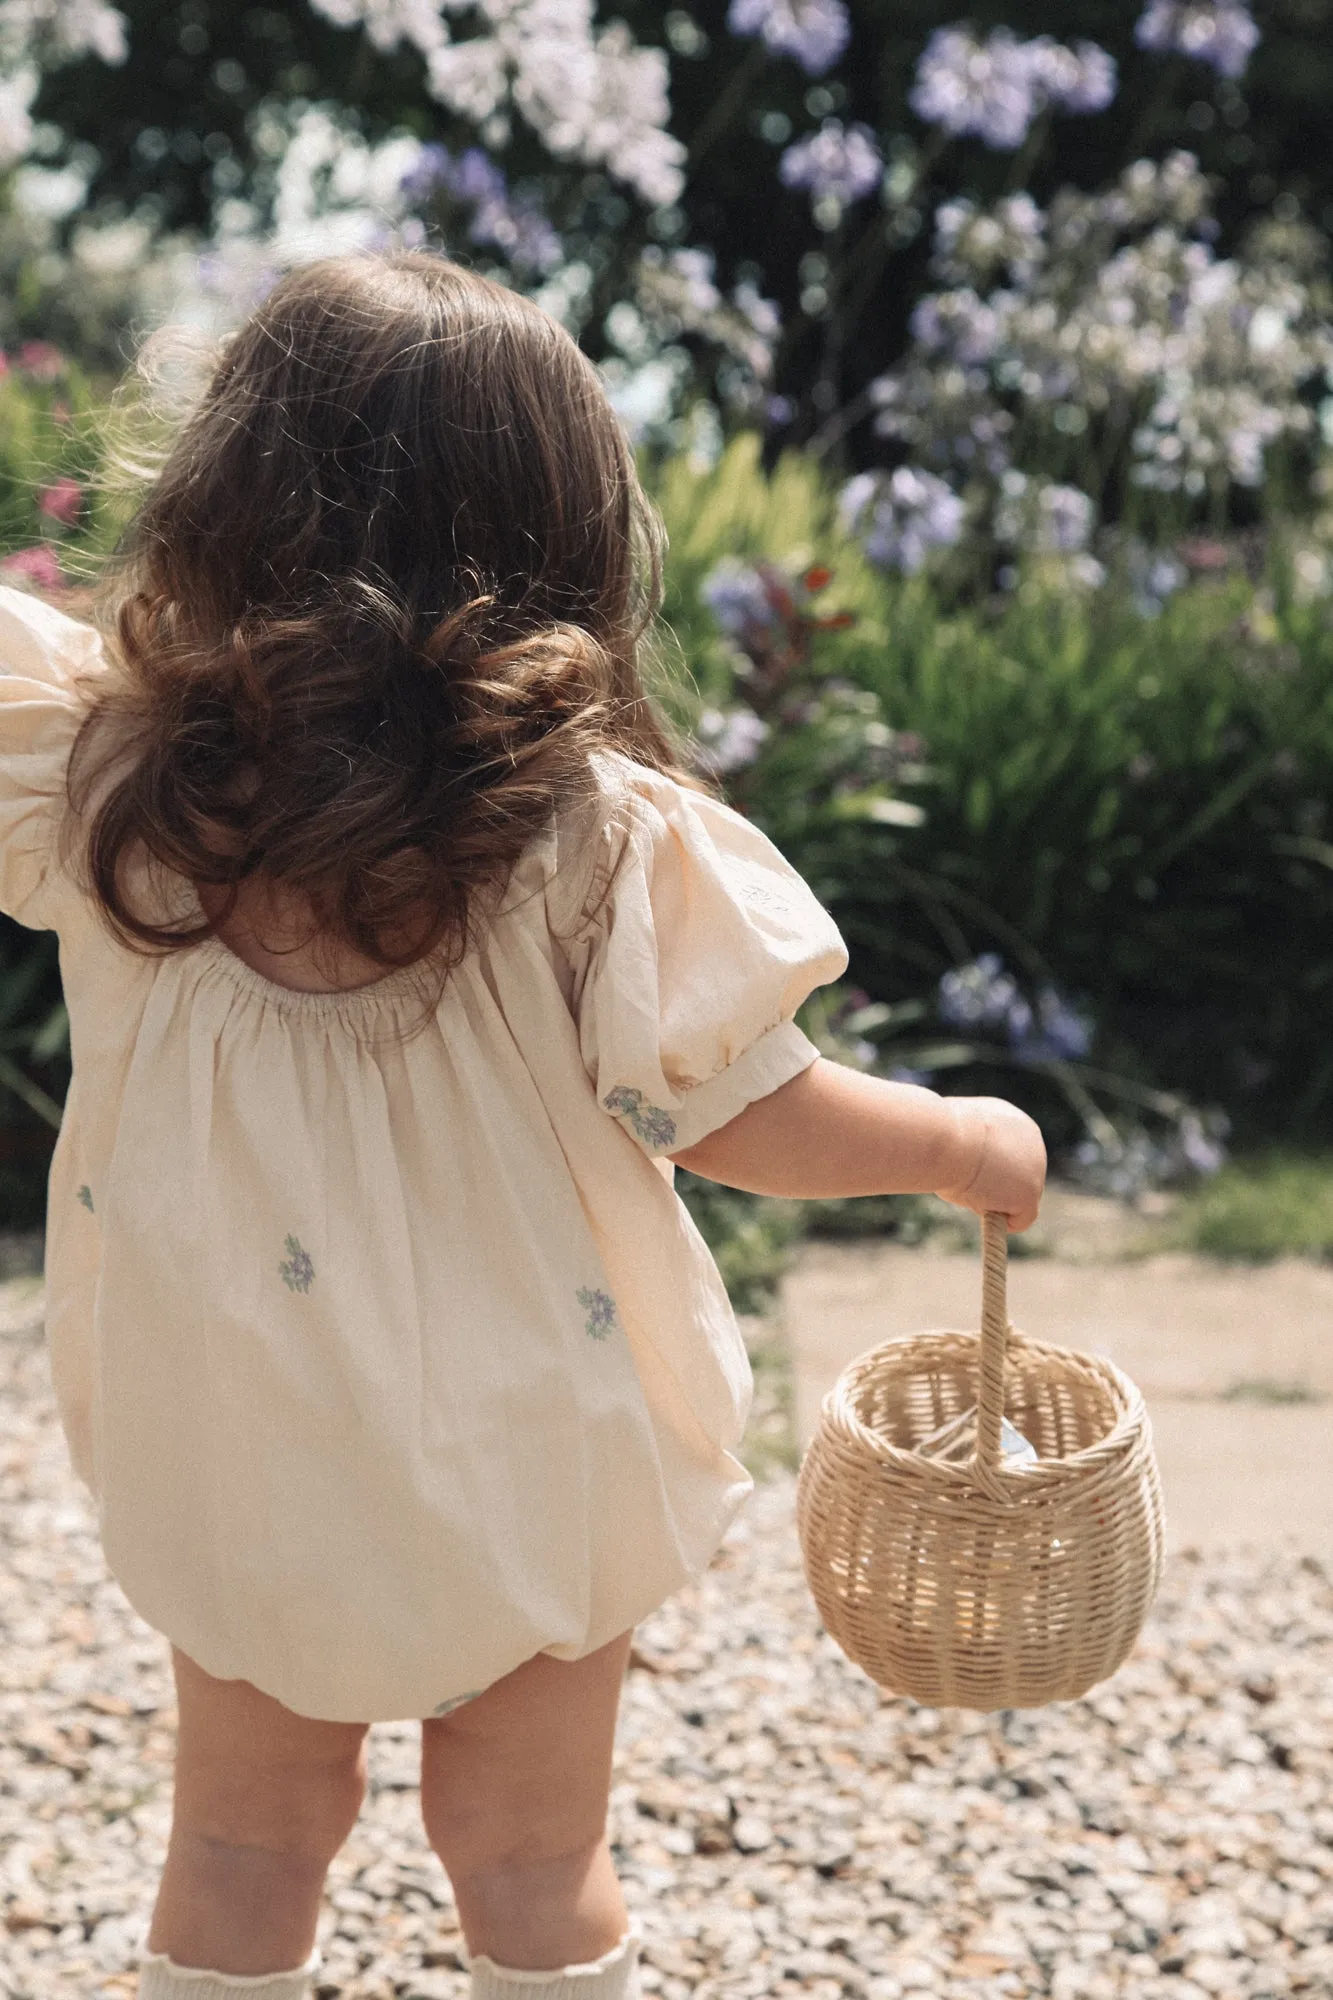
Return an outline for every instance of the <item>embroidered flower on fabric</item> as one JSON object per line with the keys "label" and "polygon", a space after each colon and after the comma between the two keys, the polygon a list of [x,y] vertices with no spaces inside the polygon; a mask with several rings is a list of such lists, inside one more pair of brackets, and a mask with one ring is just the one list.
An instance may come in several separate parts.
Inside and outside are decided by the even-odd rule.
{"label": "embroidered flower on fabric", "polygon": [[94,1205],[90,1187],[83,1183],[77,1191],[77,1198],[87,1209],[90,1213],[94,1212]]}
{"label": "embroidered flower on fabric", "polygon": [[580,1288],[576,1294],[577,1300],[587,1313],[586,1332],[596,1339],[605,1339],[611,1331],[618,1329],[617,1309],[613,1298],[605,1290]]}
{"label": "embroidered flower on fabric", "polygon": [[668,1148],[675,1142],[677,1129],[674,1119],[664,1110],[648,1102],[637,1088],[618,1084],[603,1099],[603,1107],[614,1115],[625,1118],[639,1138],[656,1150]]}
{"label": "embroidered flower on fabric", "polygon": [[308,1292],[314,1276],[314,1267],[309,1254],[294,1235],[289,1234],[285,1239],[285,1247],[288,1253],[288,1260],[279,1264],[278,1268],[284,1282],[291,1291]]}
{"label": "embroidered flower on fabric", "polygon": [[473,1690],[440,1703],[430,1713],[435,1717],[442,1717],[448,1714],[453,1710],[475,1698],[485,1690]]}

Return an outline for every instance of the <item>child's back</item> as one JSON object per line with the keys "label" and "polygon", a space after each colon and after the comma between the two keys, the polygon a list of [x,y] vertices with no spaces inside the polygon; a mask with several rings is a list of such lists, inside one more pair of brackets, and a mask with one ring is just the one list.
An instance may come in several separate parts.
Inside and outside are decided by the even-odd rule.
{"label": "child's back", "polygon": [[[753,1483],[735,1456],[750,1402],[750,1367],[716,1269],[671,1186],[673,1157],[740,1185],[813,1193],[959,1184],[1003,1207],[1006,1139],[916,1093],[858,1078],[831,1084],[792,1015],[847,959],[836,928],[800,879],[749,822],[678,777],[635,670],[658,579],[650,517],[595,374],[555,324],[525,302],[429,256],[316,265],[284,281],[232,345],[139,517],[121,570],[115,644],[12,590],[0,598],[0,909],[59,934],[74,1076],[50,1178],[47,1330],[74,1464],[98,1497],[108,1561],[137,1609],[174,1642],[183,1703],[177,1826],[156,1925],[165,1952],[233,1951],[216,1851],[267,1851],[262,1807],[225,1772],[249,1755],[265,1800],[272,1773],[219,1683],[244,1683],[295,1760],[359,1744],[371,1719],[459,1714],[527,1744],[502,1694],[554,1661],[586,1665],[606,1722],[604,1666],[638,1620],[705,1567]],[[624,1910],[601,1846],[601,1896],[548,1928],[532,1889],[482,1894],[513,1862],[513,1837],[430,1789],[427,1821],[483,1937],[614,1937]],[[278,1899],[229,1967],[262,1973],[285,1938],[313,1937],[313,1904]],[[590,1779],[556,1770],[543,1811],[562,1827],[584,1781],[605,1804],[596,1753]],[[319,1853],[344,1824],[336,1802],[309,1841]],[[181,1812],[210,1828],[190,1862]],[[505,1798],[488,1751],[480,1783]],[[885,1167],[891,1134],[909,1164]]]}

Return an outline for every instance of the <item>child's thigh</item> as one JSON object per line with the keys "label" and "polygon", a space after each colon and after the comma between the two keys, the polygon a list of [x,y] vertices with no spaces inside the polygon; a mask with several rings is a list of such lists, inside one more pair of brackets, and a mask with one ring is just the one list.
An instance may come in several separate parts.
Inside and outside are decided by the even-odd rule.
{"label": "child's thigh", "polygon": [[632,1628],[579,1661],[564,1662],[539,1653],[445,1717],[422,1721],[422,1809],[428,1835],[451,1875],[522,1860],[563,1854],[602,1837],[607,1813],[617,1715],[633,1632]]}
{"label": "child's thigh", "polygon": [[323,1721],[298,1715],[245,1681],[215,1679],[177,1648],[172,1648],[179,1716],[175,1780],[176,1818],[196,1831],[226,1840],[303,1844],[303,1837],[334,1833],[355,1817],[364,1786],[367,1725]]}

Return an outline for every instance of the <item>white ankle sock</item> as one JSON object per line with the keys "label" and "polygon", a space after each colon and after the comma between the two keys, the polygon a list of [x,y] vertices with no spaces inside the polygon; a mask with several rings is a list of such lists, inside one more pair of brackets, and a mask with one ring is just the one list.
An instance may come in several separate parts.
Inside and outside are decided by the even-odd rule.
{"label": "white ankle sock", "polygon": [[642,2000],[637,1966],[643,1937],[633,1925],[618,1944],[594,1961],[548,1970],[509,1969],[482,1955],[462,1955],[471,1972],[471,2000]]}
{"label": "white ankle sock", "polygon": [[314,1977],[323,1961],[317,1950],[303,1965],[290,1971],[250,1976],[179,1966],[166,1956],[143,1949],[137,2000],[310,2000]]}

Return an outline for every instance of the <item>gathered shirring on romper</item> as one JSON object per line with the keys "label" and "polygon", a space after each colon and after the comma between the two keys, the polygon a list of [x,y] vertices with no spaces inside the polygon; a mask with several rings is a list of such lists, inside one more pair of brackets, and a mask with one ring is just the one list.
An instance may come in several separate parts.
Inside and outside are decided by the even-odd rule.
{"label": "gathered shirring on romper", "polygon": [[[32,597],[0,588],[0,910],[58,935],[74,1073],[49,1179],[46,1325],[58,1404],[75,1469],[96,1498],[107,1562],[137,1612],[216,1677],[245,1679],[303,1715],[366,1722],[438,1714],[539,1652],[572,1661],[605,1644],[703,1572],[754,1483],[736,1456],[753,1394],[748,1358],[715,1265],[673,1188],[670,1159],[809,1066],[817,1052],[791,1018],[814,987],[841,975],[847,956],[834,923],[768,840],[736,812],[618,755],[596,758],[597,801],[557,820],[524,853],[493,919],[445,982],[431,961],[346,993],[297,992],[265,979],[216,940],[146,958],[115,941],[58,847],[69,748],[105,665],[98,635]],[[158,894],[170,915],[202,915],[192,885],[142,868],[136,900]]]}

